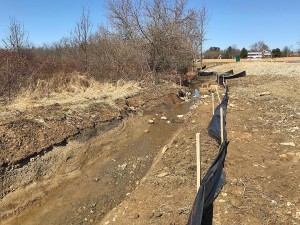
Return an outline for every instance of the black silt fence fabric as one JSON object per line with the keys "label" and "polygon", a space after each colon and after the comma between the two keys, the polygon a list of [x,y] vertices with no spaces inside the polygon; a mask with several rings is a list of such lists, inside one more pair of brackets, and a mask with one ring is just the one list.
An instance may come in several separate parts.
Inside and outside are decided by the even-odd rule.
{"label": "black silt fence fabric", "polygon": [[226,117],[228,101],[229,100],[228,89],[226,85],[226,90],[225,95],[223,98],[221,102],[217,107],[214,112],[214,116],[213,116],[208,128],[208,131],[209,135],[216,139],[219,144],[221,144],[221,136],[220,115],[220,109],[222,106],[223,110],[223,136],[225,141],[227,141],[226,122]]}
{"label": "black silt fence fabric", "polygon": [[205,186],[205,190],[204,199],[205,197],[204,204],[204,209],[206,208],[213,203],[214,200],[217,196],[225,183],[226,182],[220,178],[225,177],[222,174],[225,160],[227,152],[227,147],[229,143],[229,142],[224,141],[220,148],[219,152],[206,174],[202,180],[202,184],[203,182]]}
{"label": "black silt fence fabric", "polygon": [[228,77],[232,75],[233,75],[233,70],[228,70],[230,71],[227,71],[223,73],[216,73],[217,78],[216,82],[221,85],[223,85],[224,81],[225,83],[226,81],[224,77]]}
{"label": "black silt fence fabric", "polygon": [[[228,73],[229,72],[231,72],[231,71],[228,71],[224,73],[220,73],[216,75],[218,76],[217,78],[217,82],[219,81],[218,85],[219,84],[224,84],[222,83],[229,79],[233,79],[242,77],[246,76],[246,71],[243,71],[239,73],[232,75],[234,73]],[[232,71],[232,72],[233,72],[233,69]]]}
{"label": "black silt fence fabric", "polygon": [[200,76],[212,76],[216,74],[213,72],[199,71],[198,74]]}
{"label": "black silt fence fabric", "polygon": [[226,183],[222,180],[222,176],[225,159],[226,158],[228,142],[224,142],[221,146],[218,154],[203,179],[194,202],[189,218],[187,225],[200,225],[202,221],[202,217],[206,210],[208,210],[219,193],[222,187],[220,184]]}
{"label": "black silt fence fabric", "polygon": [[219,77],[220,78],[226,77],[233,76],[233,70],[228,70],[230,71],[227,71],[223,73],[216,73],[217,77],[218,75]]}
{"label": "black silt fence fabric", "polygon": [[246,76],[246,71],[244,71],[230,76],[225,76],[225,79],[231,79],[238,78]]}
{"label": "black silt fence fabric", "polygon": [[200,225],[202,221],[204,206],[205,187],[205,185],[202,184],[199,189],[195,199],[194,202],[191,213],[190,214],[189,219],[187,225]]}
{"label": "black silt fence fabric", "polygon": [[228,75],[233,75],[234,71],[233,73],[233,70],[228,70],[230,71],[226,71],[225,74]]}

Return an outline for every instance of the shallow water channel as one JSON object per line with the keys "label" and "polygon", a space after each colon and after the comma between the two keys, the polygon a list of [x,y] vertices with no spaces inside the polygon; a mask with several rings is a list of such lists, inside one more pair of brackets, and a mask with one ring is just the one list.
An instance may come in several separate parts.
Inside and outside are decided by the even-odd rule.
{"label": "shallow water channel", "polygon": [[[177,115],[187,113],[192,105],[193,101],[177,104],[173,104],[166,102],[159,107],[146,111],[143,116],[135,116],[128,119],[118,127],[111,130],[103,130],[87,132],[88,138],[81,136],[72,140],[69,140],[67,146],[57,148],[53,152],[57,151],[57,156],[65,157],[63,161],[63,165],[52,166],[53,175],[47,178],[35,180],[30,186],[30,191],[24,189],[15,191],[19,197],[19,201],[27,200],[28,195],[34,195],[33,201],[21,210],[4,222],[4,224],[82,224],[86,222],[98,222],[112,209],[123,201],[126,196],[136,188],[141,180],[146,174],[151,166],[156,155],[172,138],[179,128],[182,121]],[[149,124],[148,119],[154,119],[154,124]],[[167,120],[162,120],[161,116],[167,117]],[[61,152],[71,152],[69,155]]]}

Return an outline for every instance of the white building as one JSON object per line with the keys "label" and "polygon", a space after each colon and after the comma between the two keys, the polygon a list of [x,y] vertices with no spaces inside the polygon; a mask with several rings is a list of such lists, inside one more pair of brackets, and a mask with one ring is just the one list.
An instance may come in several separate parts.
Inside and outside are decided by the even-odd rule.
{"label": "white building", "polygon": [[272,55],[271,51],[265,50],[264,51],[260,51],[254,52],[255,51],[251,52],[248,52],[247,58],[253,60],[259,60],[263,58],[271,58],[272,56]]}
{"label": "white building", "polygon": [[249,59],[256,60],[260,60],[263,56],[262,52],[248,52],[247,58]]}

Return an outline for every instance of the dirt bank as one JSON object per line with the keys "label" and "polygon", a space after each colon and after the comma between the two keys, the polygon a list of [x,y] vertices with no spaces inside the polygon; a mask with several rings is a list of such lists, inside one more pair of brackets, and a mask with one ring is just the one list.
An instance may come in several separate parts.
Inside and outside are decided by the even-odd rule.
{"label": "dirt bank", "polygon": [[[84,103],[77,99],[76,103],[64,100],[63,104],[47,104],[35,106],[21,107],[17,104],[6,108],[2,113],[1,134],[1,155],[2,159],[1,174],[1,215],[2,219],[13,213],[18,213],[39,199],[43,198],[38,207],[47,199],[47,205],[53,200],[53,206],[48,206],[49,210],[59,202],[54,193],[61,193],[63,189],[68,193],[74,193],[67,188],[67,183],[73,180],[72,185],[77,182],[75,178],[85,176],[88,165],[93,164],[93,160],[99,157],[96,171],[112,176],[109,182],[112,186],[119,176],[104,171],[114,171],[116,162],[114,158],[128,147],[121,141],[134,131],[133,140],[141,137],[149,125],[147,121],[147,112],[158,113],[159,115],[172,109],[181,102],[176,96],[178,89],[170,84],[164,83],[162,85],[148,86],[136,91],[124,93],[113,101],[109,99],[109,103],[98,98],[84,99]],[[119,186],[124,190],[116,192],[113,199],[107,200],[112,203],[103,202],[98,204],[102,212],[95,217],[95,221],[112,207],[119,203],[123,199],[119,196],[127,193],[126,186],[135,185],[135,181],[143,177],[156,153],[145,156],[146,146],[140,151],[134,145],[130,150],[134,159],[139,172],[134,175],[128,174],[133,177],[127,180],[125,175],[123,179],[132,182]],[[176,118],[168,126],[171,132],[165,132],[171,134],[177,125]],[[132,123],[126,122],[130,117],[136,117],[135,126],[127,125]],[[107,166],[107,153],[112,158],[114,165]],[[98,188],[96,193],[92,187],[91,192],[97,194],[101,193],[105,196],[105,191]],[[66,202],[78,202],[78,198],[66,199]],[[105,139],[104,135],[109,131],[114,134]],[[104,181],[93,186],[106,186]],[[32,224],[32,216],[28,216],[28,224]],[[17,116],[13,116],[13,112],[18,112],[23,109]],[[119,145],[112,146],[116,139]],[[35,210],[28,215],[38,214]],[[58,209],[60,214],[65,216],[62,210]],[[136,151],[140,152],[138,156],[134,155]],[[86,183],[82,186],[78,185],[84,190]],[[126,161],[124,154],[121,161]],[[59,222],[61,217],[55,216]],[[137,165],[142,163],[142,169]],[[52,195],[48,200],[47,195]],[[22,224],[26,221],[23,217]],[[104,148],[108,145],[108,151]],[[100,176],[95,173],[95,177]],[[112,190],[114,186],[107,190]],[[95,180],[103,180],[99,178]],[[52,192],[55,188],[56,192]]]}

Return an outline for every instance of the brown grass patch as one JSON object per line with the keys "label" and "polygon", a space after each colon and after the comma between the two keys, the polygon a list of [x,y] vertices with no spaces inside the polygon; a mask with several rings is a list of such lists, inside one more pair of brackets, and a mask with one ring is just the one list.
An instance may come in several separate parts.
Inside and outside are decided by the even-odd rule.
{"label": "brown grass patch", "polygon": [[105,102],[113,105],[115,100],[132,96],[136,94],[140,89],[139,83],[135,81],[128,81],[120,80],[114,84],[112,83],[100,83],[92,78],[91,78],[79,73],[74,73],[70,74],[61,74],[49,80],[38,80],[36,87],[30,87],[26,90],[23,90],[21,93],[7,108],[22,110],[39,106],[45,106],[54,104],[71,105],[74,107],[83,107],[88,104],[88,102],[98,103]]}

